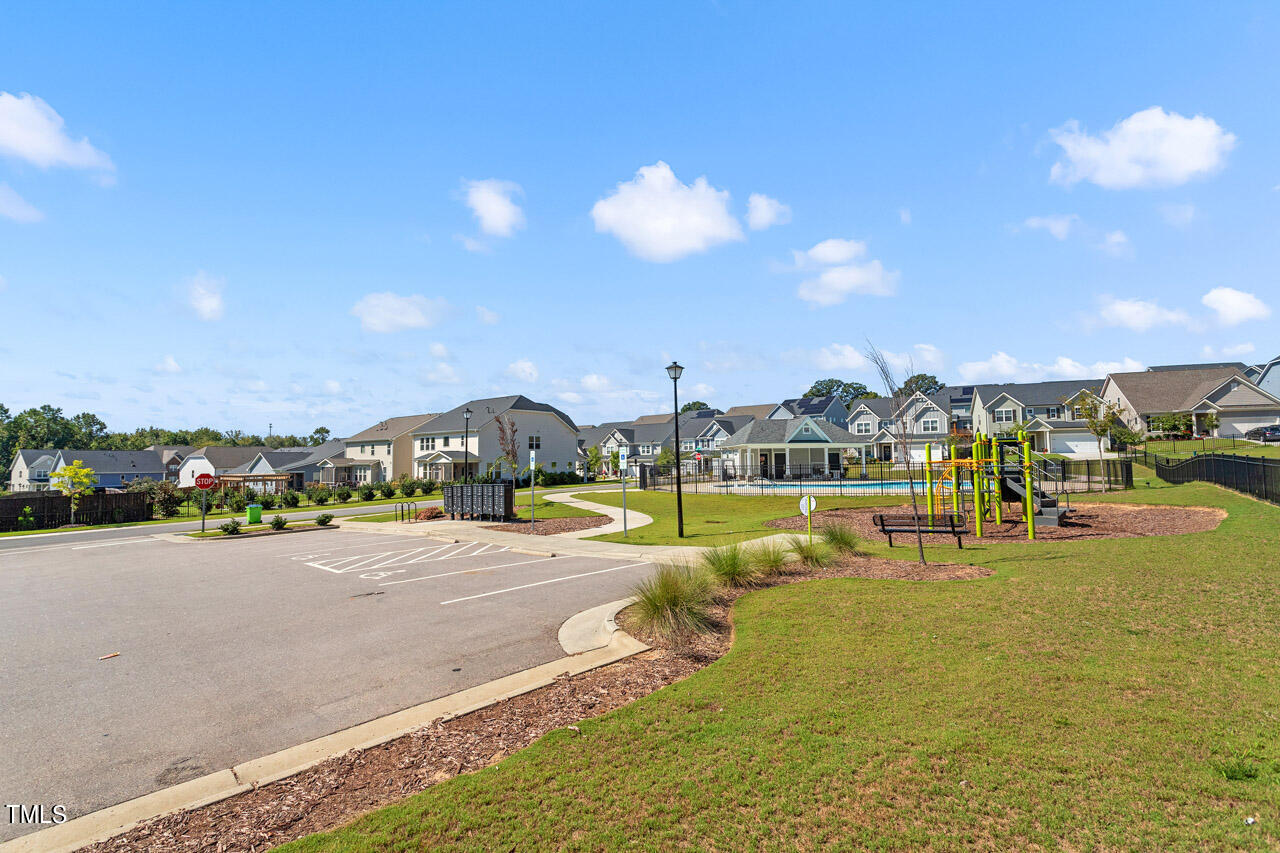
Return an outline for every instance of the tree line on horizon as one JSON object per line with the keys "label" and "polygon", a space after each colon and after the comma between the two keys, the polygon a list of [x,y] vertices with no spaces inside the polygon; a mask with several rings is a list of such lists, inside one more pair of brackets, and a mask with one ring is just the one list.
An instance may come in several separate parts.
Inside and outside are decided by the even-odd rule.
{"label": "tree line on horizon", "polygon": [[214,445],[229,446],[265,446],[275,448],[321,445],[331,437],[330,429],[320,426],[307,437],[289,434],[262,436],[233,429],[223,430],[207,427],[177,430],[153,426],[139,428],[132,431],[111,431],[103,420],[94,413],[84,412],[68,417],[61,409],[48,404],[14,414],[4,405],[0,403],[0,459],[8,467],[18,449],[141,450],[152,445],[181,445],[199,447]]}

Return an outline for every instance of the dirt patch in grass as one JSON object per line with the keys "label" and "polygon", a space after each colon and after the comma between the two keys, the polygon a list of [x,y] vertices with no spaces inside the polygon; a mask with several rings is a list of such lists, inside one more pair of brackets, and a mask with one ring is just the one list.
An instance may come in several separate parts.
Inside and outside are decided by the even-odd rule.
{"label": "dirt patch in grass", "polygon": [[609,523],[613,520],[608,516],[597,515],[591,516],[542,519],[532,522],[523,519],[510,523],[486,526],[486,529],[526,534],[543,535],[551,535],[599,527]]}
{"label": "dirt patch in grass", "polygon": [[[1101,503],[1073,503],[1071,512],[1060,527],[1036,526],[1036,540],[1079,540],[1125,538],[1196,533],[1214,530],[1227,515],[1223,510],[1206,507],[1168,506]],[[814,515],[815,528],[835,522],[847,523],[869,540],[884,541],[886,537],[873,524],[872,515],[887,510],[871,508],[822,510]],[[1018,507],[1006,508],[1006,523],[998,525],[990,522],[984,524],[983,541],[1012,542],[1028,542],[1026,527],[1021,521],[1008,522],[1008,514],[1017,513]],[[767,526],[792,530],[805,529],[807,522],[802,515],[767,522]],[[954,537],[944,534],[924,534],[926,543],[955,543]],[[899,534],[904,545],[914,534]],[[969,518],[970,539],[973,531],[973,519]]]}
{"label": "dirt patch in grass", "polygon": [[[299,774],[206,806],[156,819],[85,849],[94,853],[157,851],[188,853],[255,853],[313,833],[333,829],[367,812],[395,802],[438,783],[496,763],[551,732],[609,712],[686,677],[723,656],[732,644],[731,610],[734,601],[749,590],[726,589],[712,609],[713,630],[676,646],[640,630],[625,610],[617,619],[621,626],[653,648],[627,659],[580,675],[561,677],[553,684],[459,717],[443,720],[379,746],[330,759]],[[932,564],[924,569],[910,562],[858,556],[819,570],[802,570],[794,563],[767,585],[778,585],[813,579],[847,577],[931,581],[970,579],[991,574],[990,569],[952,564]],[[553,521],[596,521],[586,517]]]}

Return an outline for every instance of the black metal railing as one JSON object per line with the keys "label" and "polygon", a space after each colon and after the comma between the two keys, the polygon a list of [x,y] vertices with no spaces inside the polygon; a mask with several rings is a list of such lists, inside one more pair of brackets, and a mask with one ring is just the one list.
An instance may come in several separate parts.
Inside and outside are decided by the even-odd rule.
{"label": "black metal railing", "polygon": [[1195,481],[1211,482],[1274,503],[1280,503],[1280,459],[1217,453],[1206,453],[1184,459],[1161,457],[1151,454],[1151,464],[1159,478],[1171,483],[1185,483]]}

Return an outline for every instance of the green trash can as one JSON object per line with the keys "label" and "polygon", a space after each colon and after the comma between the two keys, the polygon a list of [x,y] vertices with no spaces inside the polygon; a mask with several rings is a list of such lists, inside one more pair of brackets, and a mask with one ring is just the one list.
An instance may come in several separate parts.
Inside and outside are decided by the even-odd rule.
{"label": "green trash can", "polygon": [[246,506],[247,514],[246,524],[258,524],[262,522],[262,506],[259,504],[250,504]]}

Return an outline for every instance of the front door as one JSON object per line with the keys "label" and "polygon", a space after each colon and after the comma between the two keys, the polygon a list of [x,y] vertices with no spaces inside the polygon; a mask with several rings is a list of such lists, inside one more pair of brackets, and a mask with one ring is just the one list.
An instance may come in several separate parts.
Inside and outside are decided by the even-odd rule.
{"label": "front door", "polygon": [[781,477],[786,475],[786,453],[785,452],[775,452],[773,464],[775,477]]}

